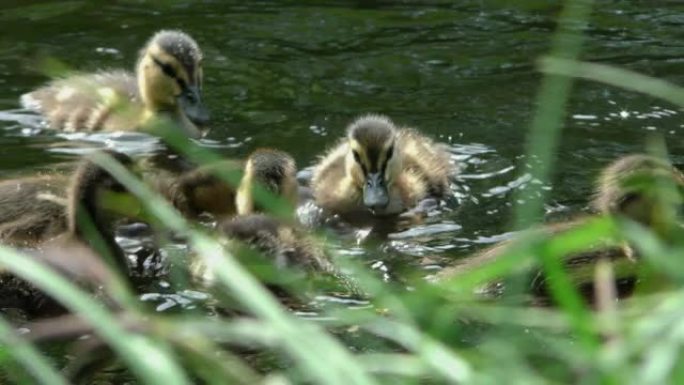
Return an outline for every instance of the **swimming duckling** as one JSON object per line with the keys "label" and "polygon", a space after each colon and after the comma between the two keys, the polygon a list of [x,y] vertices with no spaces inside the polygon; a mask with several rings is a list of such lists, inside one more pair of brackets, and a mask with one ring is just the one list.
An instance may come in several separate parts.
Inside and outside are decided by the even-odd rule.
{"label": "swimming duckling", "polygon": [[664,220],[673,219],[673,215],[678,214],[682,201],[681,189],[684,184],[684,175],[665,160],[642,154],[633,154],[619,159],[606,168],[601,174],[598,181],[598,188],[591,204],[592,208],[599,213],[620,215],[640,223],[645,226],[653,228],[661,225]]}
{"label": "swimming duckling", "polygon": [[[295,284],[304,284],[318,288],[322,285],[335,291],[342,291],[346,294],[358,297],[363,296],[362,291],[352,278],[342,273],[332,262],[323,244],[308,235],[301,229],[283,220],[264,214],[252,214],[244,216],[238,216],[220,223],[217,230],[227,248],[255,273],[259,278],[264,279],[267,286],[282,299],[290,298],[287,290],[283,291],[283,286]],[[214,285],[216,279],[202,259],[196,256],[190,266],[192,276],[206,286]]]}
{"label": "swimming duckling", "polygon": [[[128,276],[128,266],[125,255],[114,239],[113,228],[114,218],[107,208],[112,206],[112,199],[118,199],[125,190],[108,172],[89,160],[84,160],[71,177],[67,206],[62,206],[63,215],[52,219],[59,222],[66,218],[66,229],[59,235],[33,246],[38,248],[28,254],[40,260],[64,275],[81,283],[94,287],[107,283],[111,278],[111,266],[116,269],[125,276]],[[62,308],[33,286],[6,272],[0,272],[0,308],[9,307],[17,307],[32,314],[45,315],[62,312]],[[132,164],[131,158],[123,154],[109,152],[109,155],[124,165]]]}
{"label": "swimming duckling", "polygon": [[[294,208],[297,202],[296,164],[293,158],[285,152],[269,149],[257,149],[249,155],[245,161],[229,159],[206,165],[184,172],[179,176],[169,175],[160,178],[155,175],[152,180],[155,190],[159,192],[168,200],[185,216],[194,217],[207,213],[217,218],[227,218],[236,215],[244,215],[264,210],[255,201],[257,185],[276,196],[280,196]],[[242,173],[238,188],[218,175],[220,173]]]}
{"label": "swimming duckling", "polygon": [[201,101],[202,75],[202,54],[196,42],[188,35],[180,31],[163,30],[156,33],[141,50],[136,69],[136,75],[123,71],[104,71],[93,74],[81,74],[55,80],[40,88],[21,96],[21,102],[24,107],[43,114],[50,128],[66,131],[115,131],[144,130],[152,118],[165,117],[177,124],[187,136],[197,138],[201,133],[198,127],[208,123],[208,114]]}
{"label": "swimming duckling", "polygon": [[290,212],[296,206],[298,198],[298,185],[296,177],[297,170],[295,161],[290,155],[282,151],[270,149],[257,149],[248,156],[241,182],[236,195],[236,206],[238,215],[247,215],[264,209],[254,200],[258,185],[273,196],[280,197],[290,205]]}
{"label": "swimming duckling", "polygon": [[[341,284],[345,290],[356,290],[353,294],[360,292],[349,278],[340,273],[331,261],[323,246],[295,225],[287,215],[281,218],[257,212],[263,210],[256,196],[259,186],[274,196],[282,199],[293,207],[297,204],[296,164],[291,156],[281,151],[269,149],[257,149],[247,158],[244,174],[237,192],[236,203],[238,216],[220,221],[217,227],[217,232],[231,252],[237,255],[245,255],[242,251],[247,250],[264,258],[266,264],[248,259],[244,262],[251,266],[271,266],[275,272],[270,278],[284,278],[277,272],[284,270],[305,274],[307,282],[320,281]],[[202,259],[196,256],[191,264],[190,270],[193,277],[206,285],[213,285],[215,278]],[[282,294],[277,282],[269,281],[273,290],[277,293]]]}
{"label": "swimming duckling", "polygon": [[156,172],[144,179],[152,185],[153,189],[171,203],[183,215],[189,218],[196,218],[203,214],[209,214],[217,218],[229,217],[236,214],[235,200],[236,192],[235,186],[218,175],[224,173],[242,173],[244,162],[237,160],[224,160],[191,169],[178,174],[165,172],[161,176]]}
{"label": "swimming duckling", "polygon": [[[595,196],[591,204],[598,214],[608,215],[637,222],[651,229],[661,236],[667,237],[669,233],[660,231],[659,227],[668,219],[678,212],[683,202],[684,175],[666,161],[646,155],[637,154],[623,157],[617,160],[603,170],[598,180]],[[614,242],[596,245],[589,250],[565,256],[563,263],[580,292],[590,304],[595,300],[592,278],[595,264],[601,260],[610,261],[616,270],[617,295],[621,298],[631,295],[635,287],[639,271],[638,252],[628,243],[617,244]],[[445,268],[436,275],[436,280],[450,279],[494,260],[505,253],[513,241],[507,241],[489,248],[473,256],[458,260],[455,265]],[[546,284],[546,278],[542,270],[535,269],[530,277],[529,288],[535,304],[547,304],[550,297]],[[539,230],[552,235],[561,234],[577,228],[592,218],[589,216],[565,222],[557,223],[544,226]],[[486,285],[481,291],[488,296],[497,296],[505,289],[498,281]]]}
{"label": "swimming duckling", "polygon": [[66,186],[69,181],[69,176],[65,174],[48,175],[0,181],[0,243],[15,246],[30,246],[51,238],[66,231],[67,227],[66,202]]}
{"label": "swimming duckling", "polygon": [[444,198],[449,190],[449,178],[455,172],[444,147],[437,144],[413,129],[399,128],[386,116],[378,115],[366,115],[359,118],[349,125],[346,138],[324,156],[314,170],[311,186],[315,202],[326,211],[343,216],[347,220],[367,216],[380,216],[397,215],[414,208],[425,198]]}

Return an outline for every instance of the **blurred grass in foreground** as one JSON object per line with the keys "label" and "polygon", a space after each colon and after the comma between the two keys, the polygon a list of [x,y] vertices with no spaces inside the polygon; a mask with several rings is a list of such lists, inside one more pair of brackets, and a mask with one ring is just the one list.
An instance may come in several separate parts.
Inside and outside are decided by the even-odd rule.
{"label": "blurred grass in foreground", "polygon": [[[681,350],[684,339],[684,292],[681,288],[684,270],[679,260],[684,254],[682,239],[667,243],[637,225],[599,218],[558,237],[530,235],[503,257],[451,282],[431,285],[415,281],[412,292],[389,286],[350,261],[338,261],[354,274],[371,297],[372,306],[354,310],[343,306],[324,311],[319,322],[301,319],[289,312],[208,233],[190,224],[118,164],[98,160],[137,196],[156,219],[155,224],[185,237],[193,250],[201,255],[216,273],[222,289],[238,301],[246,315],[238,317],[210,317],[199,314],[162,314],[135,306],[127,299],[119,312],[109,310],[57,274],[10,249],[0,247],[0,265],[40,287],[81,317],[139,383],[167,385],[197,383],[286,384],[290,383],[345,384],[416,384],[420,383],[529,384],[565,383],[642,384],[681,383],[684,379]],[[684,107],[684,90],[656,79],[607,66],[579,62],[583,29],[587,24],[592,3],[581,0],[568,0],[560,17],[550,56],[540,62],[545,75],[538,97],[538,109],[529,135],[527,157],[532,177],[544,184],[551,171],[574,76],[647,93]],[[612,307],[610,288],[615,272],[611,265],[599,265],[594,276],[597,286],[604,285],[607,300],[593,312],[582,301],[560,262],[561,255],[587,247],[605,238],[627,239],[645,256],[645,290],[633,299]],[[512,275],[522,267],[541,263],[551,283],[550,289],[558,308],[531,308],[514,301],[488,302],[476,300],[471,293],[476,286],[496,277]],[[4,320],[0,321],[0,368],[16,383],[64,384],[68,381],[53,362],[24,340]],[[515,227],[525,228],[538,221],[545,194],[539,187],[537,199],[527,199],[516,211]],[[193,159],[204,163],[216,159],[211,154],[177,138],[168,138],[170,144]],[[247,355],[270,351],[278,362],[267,369],[253,366]],[[115,296],[128,299],[133,295],[120,287]],[[266,206],[278,210],[277,202],[266,202]],[[529,255],[539,255],[539,261],[531,260]],[[234,174],[224,177],[235,182]],[[526,289],[518,283],[517,292]]]}

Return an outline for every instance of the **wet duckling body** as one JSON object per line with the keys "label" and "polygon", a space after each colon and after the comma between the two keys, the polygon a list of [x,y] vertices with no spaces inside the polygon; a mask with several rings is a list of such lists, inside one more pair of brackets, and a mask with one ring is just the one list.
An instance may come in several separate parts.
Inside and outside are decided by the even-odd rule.
{"label": "wet duckling body", "polygon": [[[666,161],[646,155],[637,154],[623,157],[617,160],[603,170],[597,182],[596,192],[591,205],[598,214],[610,215],[618,219],[631,220],[649,228],[667,240],[668,230],[662,231],[660,227],[665,221],[672,220],[683,203],[684,175]],[[600,261],[612,262],[616,276],[617,296],[621,298],[631,295],[635,289],[640,268],[638,253],[632,246],[626,243],[617,244],[612,242],[601,245],[596,245],[590,250],[571,254],[564,257],[563,263],[576,287],[589,303],[593,303],[595,299],[593,280],[595,266]],[[436,275],[437,280],[449,279],[491,262],[504,254],[514,241],[507,241],[489,248],[473,256],[460,260],[455,264],[442,270]],[[547,278],[540,269],[533,269],[528,282],[532,303],[542,305],[549,304],[550,298],[546,282]],[[585,223],[593,217],[588,216],[569,221],[547,225],[538,230],[551,235],[561,234],[573,230]],[[482,288],[482,293],[488,296],[499,296],[505,289],[500,282],[492,282]]]}
{"label": "wet duckling body", "polygon": [[201,101],[202,73],[202,54],[196,42],[184,32],[163,30],[155,34],[141,51],[135,75],[124,71],[104,71],[92,74],[81,74],[55,80],[21,97],[21,102],[24,107],[43,114],[50,128],[66,131],[117,131],[144,130],[149,122],[155,118],[171,119],[188,137],[199,137],[201,133],[198,127],[207,124],[208,114]]}
{"label": "wet duckling body", "polygon": [[338,214],[347,220],[371,217],[384,217],[398,215],[414,208],[425,198],[444,198],[449,192],[449,180],[455,171],[445,148],[412,129],[404,128],[397,128],[389,118],[379,115],[366,115],[353,122],[347,129],[348,135],[323,158],[315,168],[311,184],[312,192],[316,203],[329,213]]}
{"label": "wet duckling body", "polygon": [[236,187],[222,178],[219,174],[224,173],[240,173],[243,168],[244,162],[239,160],[225,160],[186,170],[180,173],[173,173],[165,172],[161,176],[156,172],[145,178],[148,183],[177,209],[180,213],[189,218],[196,218],[204,214],[209,214],[216,218],[230,217],[236,214],[235,200],[236,196]]}
{"label": "wet duckling body", "polygon": [[[264,208],[258,202],[257,195],[259,189],[263,190],[285,202],[290,212],[297,202],[296,166],[293,158],[284,152],[268,149],[258,149],[247,158],[244,174],[237,192],[236,203],[238,216],[221,221],[217,226],[217,232],[231,252],[238,256],[242,255],[247,257],[244,263],[250,266],[270,267],[271,273],[266,281],[269,287],[283,298],[288,296],[281,288],[281,284],[303,279],[308,283],[315,282],[325,282],[356,294],[360,293],[351,280],[336,268],[322,245],[292,222],[291,215],[284,215],[278,218],[272,215],[263,213]],[[190,267],[191,274],[204,285],[212,285],[216,279],[201,257],[196,255]],[[284,270],[294,274],[284,281],[279,281]]]}
{"label": "wet duckling body", "polygon": [[[34,246],[33,250],[28,251],[28,255],[45,263],[71,279],[90,288],[95,288],[108,282],[112,276],[112,267],[124,275],[128,275],[128,266],[124,253],[114,239],[113,221],[114,217],[105,207],[105,200],[114,198],[114,195],[124,193],[123,187],[107,172],[91,161],[85,159],[73,174],[69,188],[67,205],[62,207],[66,221],[66,229],[60,234]],[[32,285],[6,272],[0,272],[0,308],[12,307],[19,308],[32,315],[45,316],[63,312],[65,310]],[[108,154],[124,165],[130,165],[132,160],[126,155],[111,152]]]}
{"label": "wet duckling body", "polygon": [[[284,198],[292,210],[297,202],[296,166],[293,158],[285,152],[269,149],[257,149],[249,155],[245,161],[228,159],[183,172],[178,175],[170,174],[161,178],[154,174],[150,179],[154,187],[184,215],[193,218],[206,213],[218,219],[230,218],[235,215],[244,215],[264,210],[255,200],[256,190],[264,190],[274,196]],[[242,174],[239,183],[232,184],[220,176],[221,173]]]}
{"label": "wet duckling body", "polygon": [[56,174],[7,180],[0,182],[0,243],[19,247],[30,246],[51,238],[66,231],[67,226],[66,203],[67,205],[66,192],[69,179],[68,175]]}
{"label": "wet duckling body", "polygon": [[[321,289],[328,289],[357,297],[363,295],[354,280],[342,273],[333,263],[324,245],[309,235],[302,229],[284,220],[263,214],[251,214],[244,216],[239,216],[220,223],[217,229],[223,240],[224,245],[236,256],[279,297],[284,300],[294,299],[287,288],[301,289],[305,292]],[[217,279],[201,258],[197,257],[190,266],[191,273],[195,279],[205,286],[212,286]]]}

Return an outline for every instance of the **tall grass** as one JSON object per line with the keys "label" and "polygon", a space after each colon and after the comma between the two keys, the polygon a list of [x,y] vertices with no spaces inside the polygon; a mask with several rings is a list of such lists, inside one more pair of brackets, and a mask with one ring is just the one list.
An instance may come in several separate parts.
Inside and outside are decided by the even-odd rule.
{"label": "tall grass", "polygon": [[[560,383],[649,384],[680,383],[684,374],[680,353],[684,339],[684,293],[678,285],[684,278],[679,259],[684,253],[682,242],[667,242],[638,226],[617,222],[610,218],[598,218],[558,237],[534,234],[522,238],[505,256],[453,280],[429,286],[416,281],[412,292],[388,286],[354,263],[348,266],[371,297],[371,306],[362,309],[334,308],[321,315],[325,322],[302,319],[286,309],[213,235],[187,222],[170,206],[121,166],[103,157],[95,158],[143,202],[156,224],[185,237],[193,251],[199,254],[216,274],[222,290],[237,301],[243,314],[233,317],[211,317],[192,314],[161,314],[135,305],[124,285],[115,289],[123,308],[114,312],[53,271],[17,251],[0,246],[0,266],[50,294],[86,322],[105,350],[110,349],[119,365],[141,384],[307,383],[326,384],[416,384],[420,383],[487,384],[551,384]],[[545,183],[550,175],[574,76],[648,93],[684,107],[684,90],[662,81],[608,66],[579,62],[583,30],[589,19],[592,3],[584,0],[567,0],[561,13],[549,56],[539,63],[545,75],[537,99],[537,110],[529,132],[526,158],[532,178]],[[595,275],[597,284],[605,284],[608,304],[593,312],[584,304],[559,261],[562,255],[586,248],[605,238],[627,239],[644,255],[652,282],[665,283],[615,307],[611,305],[610,289],[615,271],[610,265],[599,265]],[[474,299],[470,292],[482,282],[516,273],[524,266],[540,263],[546,272],[557,308],[531,308],[514,301],[491,302]],[[0,319],[0,365],[6,373],[24,368],[10,378],[19,383],[63,384],[68,382],[55,363],[28,342],[4,320]],[[517,207],[513,224],[519,230],[537,222],[546,193],[532,184]],[[207,163],[217,157],[178,138],[166,137],[170,144],[192,159]],[[265,371],[248,357],[267,351],[277,360]],[[223,175],[234,184],[240,175]]]}

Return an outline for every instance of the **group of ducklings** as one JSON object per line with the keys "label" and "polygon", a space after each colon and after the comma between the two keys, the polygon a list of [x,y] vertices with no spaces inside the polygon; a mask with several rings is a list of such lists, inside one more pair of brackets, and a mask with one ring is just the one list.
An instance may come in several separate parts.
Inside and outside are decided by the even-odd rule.
{"label": "group of ducklings", "polygon": [[[56,80],[20,98],[24,106],[41,114],[51,129],[68,131],[146,131],[157,119],[163,119],[189,138],[200,137],[210,117],[202,103],[202,54],[197,43],[185,32],[164,30],[155,34],[141,50],[134,75],[122,70],[70,76]],[[445,146],[437,143],[413,129],[397,127],[389,118],[381,115],[365,115],[353,121],[347,128],[347,135],[322,156],[314,169],[310,184],[312,200],[328,216],[337,216],[351,224],[382,221],[420,220],[425,214],[421,209],[423,202],[447,198],[456,169]],[[322,274],[344,277],[331,261],[324,246],[294,222],[294,217],[282,218],[265,213],[258,197],[260,190],[269,191],[294,209],[301,200],[303,187],[298,185],[294,159],[282,151],[258,148],[245,161],[229,160],[190,169],[168,176],[144,179],[186,217],[193,219],[208,213],[217,220],[216,231],[229,239],[255,249],[278,267],[290,268],[313,275]],[[127,191],[112,175],[91,158],[85,158],[73,173],[35,176],[0,182],[0,242],[5,245],[40,250],[29,254],[74,277],[90,279],[103,263],[116,267],[123,274],[129,275],[129,263],[114,237],[114,227],[125,205],[129,211],[136,205],[115,204]],[[636,174],[665,176],[679,186],[684,185],[684,176],[666,162],[639,154],[619,160],[604,172],[595,202],[599,213],[628,217],[650,227],[656,220],[655,198],[638,189],[625,188],[625,180]],[[503,244],[461,261],[437,274],[439,279],[446,280],[490,260],[507,247]],[[214,277],[200,257],[189,263],[188,269],[199,281],[211,283]],[[137,170],[133,158],[114,151],[105,151],[107,155],[132,170]],[[240,183],[235,186],[217,175],[219,170],[242,171]],[[559,232],[574,228],[579,221],[547,227],[550,232]],[[635,254],[628,245],[619,249],[620,258],[634,260]],[[16,278],[0,271],[0,286],[12,285]],[[30,308],[35,292],[29,288],[21,305]],[[581,257],[592,262],[600,258],[586,254]],[[0,307],[13,306],[0,302]]]}

